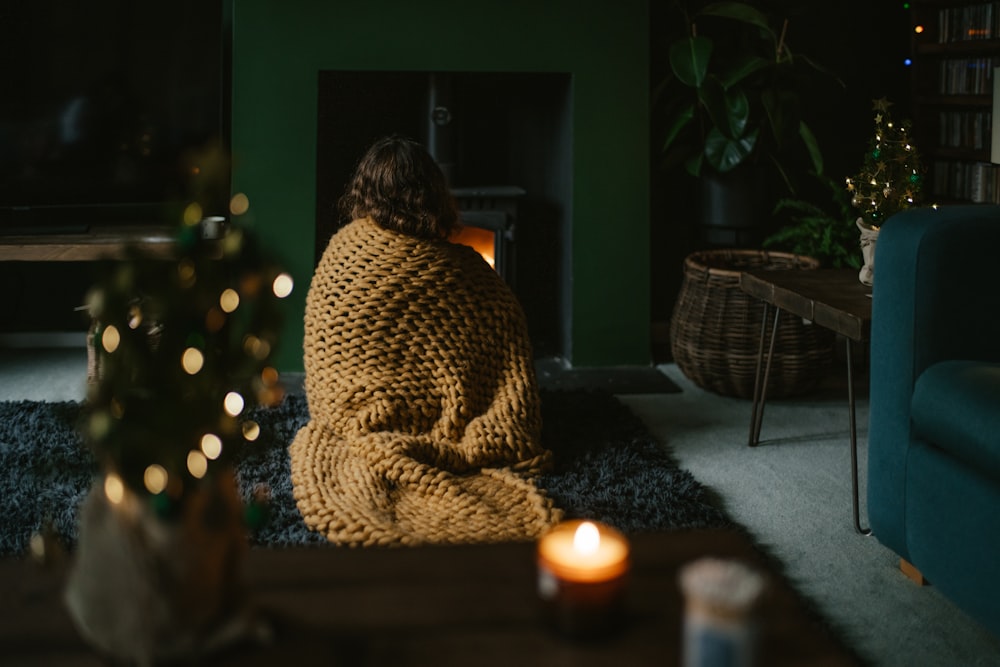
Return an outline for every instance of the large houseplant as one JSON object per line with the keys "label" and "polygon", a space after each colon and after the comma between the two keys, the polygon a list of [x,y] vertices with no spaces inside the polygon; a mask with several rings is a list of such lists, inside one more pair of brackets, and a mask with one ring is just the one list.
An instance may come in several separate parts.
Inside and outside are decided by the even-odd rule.
{"label": "large houseplant", "polygon": [[787,41],[788,21],[775,28],[761,11],[743,2],[713,2],[692,13],[679,4],[686,23],[685,34],[671,43],[669,49],[670,73],[662,83],[660,93],[671,98],[666,107],[667,122],[664,146],[668,161],[682,162],[689,173],[699,176],[710,170],[726,173],[747,162],[765,160],[775,167],[788,185],[792,185],[782,154],[791,152],[793,143],[800,142],[816,172],[822,172],[822,157],[814,135],[802,118],[800,97],[803,86],[804,67],[816,70],[820,67],[805,56],[793,53]]}
{"label": "large houseplant", "polygon": [[[706,4],[691,0],[676,2],[676,13],[685,29],[668,45],[669,72],[654,93],[665,119],[663,148],[665,168],[684,168],[708,189],[702,197],[708,208],[728,217],[752,208],[758,217],[764,213],[759,195],[765,188],[766,174],[777,175],[776,183],[790,192],[795,190],[796,174],[823,171],[823,159],[816,138],[802,115],[802,96],[810,84],[808,77],[823,69],[815,62],[791,49],[788,44],[789,20],[782,18],[773,22],[761,11],[744,2],[713,2]],[[718,207],[719,199],[741,190],[757,202]],[[741,222],[727,219],[722,225],[739,226]],[[748,219],[741,224],[754,226],[761,221]]]}

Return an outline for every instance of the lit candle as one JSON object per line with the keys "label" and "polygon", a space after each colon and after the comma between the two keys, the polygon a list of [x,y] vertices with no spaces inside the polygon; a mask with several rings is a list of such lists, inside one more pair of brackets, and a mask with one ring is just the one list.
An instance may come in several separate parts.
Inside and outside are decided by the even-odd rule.
{"label": "lit candle", "polygon": [[538,570],[538,591],[550,620],[561,633],[576,637],[591,637],[613,630],[619,621],[626,579],[629,569],[629,547],[627,539],[614,528],[596,522],[575,520],[561,523],[539,540],[537,548]]}

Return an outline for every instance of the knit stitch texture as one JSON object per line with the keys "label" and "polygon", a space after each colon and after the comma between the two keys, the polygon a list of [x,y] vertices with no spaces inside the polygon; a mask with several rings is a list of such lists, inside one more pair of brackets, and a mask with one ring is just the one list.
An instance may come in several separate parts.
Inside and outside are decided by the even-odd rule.
{"label": "knit stitch texture", "polygon": [[304,346],[305,386],[311,420],[296,435],[289,449],[295,501],[308,527],[335,543],[356,546],[510,541],[534,539],[560,518],[560,512],[536,485],[536,477],[551,466],[552,454],[541,446],[540,401],[524,314],[511,290],[477,253],[465,246],[416,238],[382,229],[369,218],[351,222],[333,236],[314,274],[307,297]]}

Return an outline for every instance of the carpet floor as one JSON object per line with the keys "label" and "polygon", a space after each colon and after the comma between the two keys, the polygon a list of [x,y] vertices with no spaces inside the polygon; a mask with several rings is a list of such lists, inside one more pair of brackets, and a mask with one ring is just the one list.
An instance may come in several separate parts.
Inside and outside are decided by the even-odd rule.
{"label": "carpet floor", "polygon": [[[641,421],[610,393],[594,390],[544,390],[543,395],[543,442],[556,453],[556,467],[541,479],[541,485],[569,518],[584,517],[604,521],[627,533],[651,530],[735,526],[708,490],[679,466],[668,450],[650,435]],[[82,407],[76,402],[0,401],[0,494],[7,506],[0,520],[0,555],[23,554],[32,536],[45,526],[71,547],[76,541],[77,510],[96,472],[96,463],[75,429]],[[269,520],[249,535],[252,544],[274,546],[325,543],[325,538],[306,529],[293,499],[287,446],[310,416],[302,394],[291,394],[276,408],[258,409],[252,416],[262,427],[262,436],[235,460],[241,493],[248,501],[262,485],[270,491]]]}

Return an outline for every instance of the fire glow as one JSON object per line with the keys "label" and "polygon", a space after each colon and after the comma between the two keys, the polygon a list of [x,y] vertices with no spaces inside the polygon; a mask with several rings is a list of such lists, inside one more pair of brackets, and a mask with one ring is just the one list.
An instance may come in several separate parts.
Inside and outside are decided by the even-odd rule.
{"label": "fire glow", "polygon": [[467,226],[461,228],[458,232],[452,235],[450,240],[455,243],[471,247],[483,257],[491,267],[495,269],[495,236],[493,232],[482,228]]}

